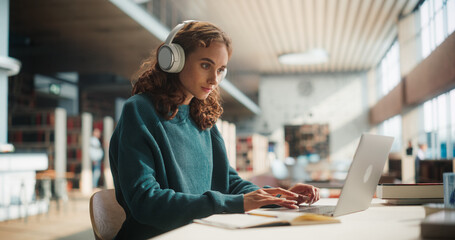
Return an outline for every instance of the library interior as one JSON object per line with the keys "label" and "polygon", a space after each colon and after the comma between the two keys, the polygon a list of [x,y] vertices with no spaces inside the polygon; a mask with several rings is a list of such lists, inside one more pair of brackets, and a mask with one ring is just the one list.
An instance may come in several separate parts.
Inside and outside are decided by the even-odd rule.
{"label": "library interior", "polygon": [[[256,236],[266,239],[299,234],[324,238],[339,238],[338,232],[348,239],[372,238],[411,239],[447,236],[427,234],[438,228],[429,228],[428,212],[445,202],[446,173],[455,173],[455,0],[221,0],[89,0],[58,1],[54,0],[0,0],[0,239],[107,239],[95,226],[93,208],[95,193],[113,189],[117,186],[111,170],[110,141],[121,118],[125,103],[129,102],[141,66],[168,37],[174,27],[189,19],[214,23],[231,38],[233,50],[227,65],[227,75],[218,85],[223,111],[212,128],[217,128],[222,138],[229,166],[242,178],[260,187],[277,187],[288,189],[298,182],[318,187],[321,202],[339,199],[362,134],[392,136],[394,140],[380,175],[371,205],[366,211],[342,217],[336,224],[325,225],[265,228],[258,230],[224,230],[193,223],[161,235],[158,239],[186,239],[190,236],[197,236],[201,239],[242,239]],[[427,187],[426,196],[416,194],[419,189],[397,191],[389,186]],[[361,216],[376,222],[377,229],[362,223]],[[455,210],[445,223],[455,229]],[[355,231],[355,225],[363,226],[365,230]],[[321,226],[335,229],[325,233]],[[389,206],[399,209],[394,213]]]}

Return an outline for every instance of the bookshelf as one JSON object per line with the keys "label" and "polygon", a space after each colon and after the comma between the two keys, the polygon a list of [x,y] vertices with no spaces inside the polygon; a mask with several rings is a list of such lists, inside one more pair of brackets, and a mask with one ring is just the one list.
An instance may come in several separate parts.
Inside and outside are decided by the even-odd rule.
{"label": "bookshelf", "polygon": [[45,152],[48,154],[49,162],[49,169],[55,169],[56,161],[56,157],[60,157],[60,153],[63,149],[57,143],[56,138],[61,137],[62,133],[66,135],[66,128],[62,128],[57,126],[56,122],[66,122],[66,111],[60,107],[56,109],[48,109],[29,111],[23,111],[13,112],[9,114],[8,124],[9,126],[8,137],[8,141],[12,143],[15,147],[16,151],[25,152]]}
{"label": "bookshelf", "polygon": [[8,106],[9,112],[18,112],[21,110],[28,109],[26,110],[32,109],[36,107],[36,94],[34,90],[34,82],[33,75],[21,72],[20,74],[13,76],[9,77],[8,89]]}
{"label": "bookshelf", "polygon": [[236,168],[240,175],[245,178],[249,178],[254,175],[258,175],[269,171],[270,165],[268,154],[268,138],[262,135],[258,134],[253,134],[249,135],[243,135],[237,137],[237,155]]}
{"label": "bookshelf", "polygon": [[225,145],[227,156],[229,160],[230,166],[235,169],[236,169],[236,128],[235,124],[224,121],[220,119],[218,119],[217,124],[216,122],[217,127],[221,134],[225,143]]}
{"label": "bookshelf", "polygon": [[[90,160],[85,162],[83,160],[84,152],[89,152],[89,147],[83,147],[83,141],[87,141],[84,139],[90,139],[92,132],[94,128],[98,128],[103,132],[104,119],[95,119],[91,113],[83,113],[82,115],[72,116],[68,117],[67,124],[67,171],[73,174],[74,176],[70,184],[72,188],[81,188],[81,181],[88,184],[92,180],[90,180],[88,175],[89,169],[91,172],[91,166],[92,164]],[[85,179],[82,180],[82,169],[86,169],[87,174],[84,174]],[[87,192],[90,190],[86,190]]]}
{"label": "bookshelf", "polygon": [[296,158],[300,156],[307,156],[311,154],[318,154],[321,160],[329,158],[329,128],[328,124],[305,124],[297,126],[289,125],[285,125],[285,140],[288,144],[289,148],[289,156]]}
{"label": "bookshelf", "polygon": [[[61,180],[58,184],[60,189],[56,191],[63,191],[63,187],[70,188],[79,188],[83,194],[90,194],[92,190],[92,165],[89,155],[89,143],[93,128],[99,128],[103,133],[103,137],[102,141],[105,153],[108,152],[109,145],[104,143],[109,141],[113,131],[114,123],[111,117],[98,118],[94,119],[92,114],[86,112],[79,115],[67,117],[65,109],[60,108],[52,109],[14,112],[9,115],[9,140],[15,147],[17,152],[45,152],[49,157],[48,169],[53,179],[62,179],[69,180],[64,187]],[[105,170],[102,175],[101,181],[105,185],[113,187],[113,181],[110,175],[110,169],[105,167],[109,165],[108,154],[105,154],[103,163]]]}
{"label": "bookshelf", "polygon": [[[81,109],[81,112],[86,112],[91,113],[94,119],[101,119],[105,116],[112,116],[115,111],[115,99],[119,96],[93,94],[87,91],[82,91],[80,99],[81,99],[80,105]],[[126,98],[130,95],[127,95]]]}
{"label": "bookshelf", "polygon": [[33,153],[42,152],[47,154],[48,158],[48,170],[53,173],[53,178],[55,181],[55,190],[56,196],[61,197],[66,196],[66,180],[67,176],[66,172],[67,158],[67,121],[66,110],[62,108],[56,108],[54,109],[28,110],[26,111],[13,111],[9,114],[8,121],[9,128],[8,135],[8,141],[15,146],[16,152],[21,153]]}
{"label": "bookshelf", "polygon": [[79,188],[79,183],[81,170],[82,154],[82,147],[81,149],[82,141],[81,130],[82,124],[82,120],[80,116],[69,116],[67,119],[67,172],[70,172],[74,174],[74,178],[68,183],[70,188]]}

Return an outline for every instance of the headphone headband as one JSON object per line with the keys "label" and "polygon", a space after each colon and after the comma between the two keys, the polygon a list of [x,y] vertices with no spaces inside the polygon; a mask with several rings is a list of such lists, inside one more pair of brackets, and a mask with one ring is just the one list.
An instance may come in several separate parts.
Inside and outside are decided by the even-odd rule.
{"label": "headphone headband", "polygon": [[179,24],[175,27],[174,28],[169,34],[165,41],[166,46],[167,45],[171,44],[175,36],[179,30],[183,28],[186,24],[188,24],[192,22],[196,22],[193,20],[186,20]]}

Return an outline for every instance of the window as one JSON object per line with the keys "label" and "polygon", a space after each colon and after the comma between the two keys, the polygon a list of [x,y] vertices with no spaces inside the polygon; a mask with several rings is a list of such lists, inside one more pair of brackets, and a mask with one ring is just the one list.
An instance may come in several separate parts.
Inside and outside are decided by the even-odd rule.
{"label": "window", "polygon": [[451,139],[448,150],[448,153],[452,153],[452,155],[451,156],[449,155],[448,157],[455,157],[455,90],[452,90],[450,93],[450,97],[449,106],[451,115],[450,116],[450,126],[451,132],[450,139]]}
{"label": "window", "polygon": [[421,46],[422,58],[426,58],[433,50],[443,42],[446,37],[452,33],[455,29],[455,0],[427,0],[421,5],[419,9],[420,13],[420,24]]}
{"label": "window", "polygon": [[[397,40],[395,40],[380,62],[377,69],[378,75],[378,93],[379,99],[389,93],[392,89],[396,87],[401,80],[400,68],[399,49],[399,44]],[[383,135],[393,136],[395,139],[391,151],[394,152],[400,152],[402,143],[402,136],[401,125],[402,123],[400,114],[396,116],[386,120],[379,125],[379,133]]]}
{"label": "window", "polygon": [[455,89],[447,93],[443,94],[425,102],[423,106],[425,141],[428,145],[428,149],[426,155],[427,158],[436,159],[449,159],[455,157]]}
{"label": "window", "polygon": [[447,14],[448,32],[448,33],[452,33],[455,29],[455,0],[451,0],[446,2],[447,8],[447,9],[446,13],[450,13],[451,14]]}
{"label": "window", "polygon": [[382,136],[383,135],[391,136],[395,138],[392,147],[391,152],[399,152],[401,151],[402,141],[402,128],[401,130],[402,124],[402,120],[401,115],[398,115],[393,117],[386,120],[379,125],[379,132]]}
{"label": "window", "polygon": [[400,82],[401,78],[400,70],[399,47],[397,39],[392,45],[383,58],[379,64],[378,70],[379,88],[380,91],[378,95],[380,97],[385,96],[389,92]]}

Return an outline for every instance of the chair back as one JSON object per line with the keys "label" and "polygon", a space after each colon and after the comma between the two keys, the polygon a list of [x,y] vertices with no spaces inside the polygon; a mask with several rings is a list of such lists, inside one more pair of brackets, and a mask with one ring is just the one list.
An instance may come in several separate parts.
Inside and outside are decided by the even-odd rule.
{"label": "chair back", "polygon": [[90,199],[90,216],[95,239],[100,240],[113,239],[116,235],[120,229],[126,217],[123,209],[118,203],[115,196],[115,189],[106,189],[97,192],[92,195]]}

